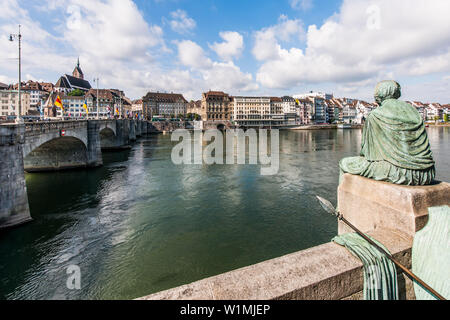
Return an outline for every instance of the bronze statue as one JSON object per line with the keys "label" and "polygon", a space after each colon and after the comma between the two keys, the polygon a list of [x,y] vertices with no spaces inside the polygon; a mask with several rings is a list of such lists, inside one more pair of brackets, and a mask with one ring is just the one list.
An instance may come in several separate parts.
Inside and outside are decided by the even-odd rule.
{"label": "bronze statue", "polygon": [[401,87],[396,81],[382,81],[375,88],[375,99],[379,107],[371,112],[364,126],[362,140],[362,147],[359,157],[344,158],[340,162],[341,175],[347,173],[359,175],[376,180],[405,185],[429,185],[435,177],[435,164],[424,123],[418,111],[411,105],[405,102],[397,100],[401,95]]}

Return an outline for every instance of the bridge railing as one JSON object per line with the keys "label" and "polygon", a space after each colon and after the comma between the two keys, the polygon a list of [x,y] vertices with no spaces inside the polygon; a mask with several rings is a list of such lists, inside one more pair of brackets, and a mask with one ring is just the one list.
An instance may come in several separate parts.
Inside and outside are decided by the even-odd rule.
{"label": "bridge railing", "polygon": [[68,129],[75,129],[85,127],[87,122],[86,120],[78,121],[57,121],[47,122],[25,123],[25,134],[28,136],[36,135],[40,134],[44,132],[58,131],[63,129],[67,130]]}

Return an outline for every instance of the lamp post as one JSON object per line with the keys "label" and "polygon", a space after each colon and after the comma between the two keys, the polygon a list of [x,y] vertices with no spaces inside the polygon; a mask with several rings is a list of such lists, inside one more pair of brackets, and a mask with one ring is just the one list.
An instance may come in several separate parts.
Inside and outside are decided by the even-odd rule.
{"label": "lamp post", "polygon": [[21,37],[22,39],[21,30],[21,25],[19,25],[19,33],[17,34],[10,34],[9,41],[13,42],[15,40],[13,39],[18,39],[19,57],[19,73],[18,92],[18,115],[16,118],[16,123],[20,123],[22,122],[21,115],[22,110],[21,91]]}
{"label": "lamp post", "polygon": [[122,96],[120,92],[119,91],[120,105],[120,118],[122,118],[123,114],[122,100]]}
{"label": "lamp post", "polygon": [[96,105],[97,109],[96,115],[97,121],[99,118],[99,78],[94,78],[94,82],[96,82],[97,86],[97,94],[96,98],[97,106]]}

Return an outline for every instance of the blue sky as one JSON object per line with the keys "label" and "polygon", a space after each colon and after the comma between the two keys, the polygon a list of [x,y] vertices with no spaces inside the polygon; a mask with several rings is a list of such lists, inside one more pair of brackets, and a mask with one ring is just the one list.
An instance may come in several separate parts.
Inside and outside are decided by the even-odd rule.
{"label": "blue sky", "polygon": [[450,103],[450,1],[446,0],[323,0],[240,0],[89,0],[0,0],[0,82],[17,82],[17,44],[7,41],[8,33],[15,32],[19,23],[23,25],[23,78],[55,82],[64,73],[71,73],[78,55],[87,80],[99,77],[101,87],[123,89],[130,98],[139,98],[150,90],[181,92],[189,99],[199,99],[202,92],[209,89],[222,90],[234,95],[292,95],[314,90],[330,92],[336,95],[370,100],[377,80],[396,79],[403,85],[403,99],[445,103]]}

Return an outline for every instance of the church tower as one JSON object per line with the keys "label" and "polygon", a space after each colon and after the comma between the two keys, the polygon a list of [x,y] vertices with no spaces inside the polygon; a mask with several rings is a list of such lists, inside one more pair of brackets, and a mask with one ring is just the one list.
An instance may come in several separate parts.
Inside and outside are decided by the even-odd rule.
{"label": "church tower", "polygon": [[84,75],[80,67],[79,57],[77,63],[77,64],[74,70],[72,75],[77,78],[82,79],[84,79]]}

